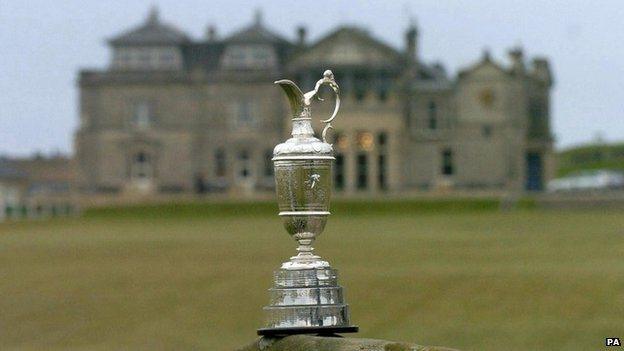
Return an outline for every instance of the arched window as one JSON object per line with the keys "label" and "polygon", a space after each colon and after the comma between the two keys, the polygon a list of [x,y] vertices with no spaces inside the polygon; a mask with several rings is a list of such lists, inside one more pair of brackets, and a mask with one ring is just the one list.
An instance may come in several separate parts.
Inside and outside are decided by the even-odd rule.
{"label": "arched window", "polygon": [[428,118],[428,128],[432,130],[434,130],[438,128],[437,104],[433,101],[430,101],[428,105],[428,110],[427,114]]}

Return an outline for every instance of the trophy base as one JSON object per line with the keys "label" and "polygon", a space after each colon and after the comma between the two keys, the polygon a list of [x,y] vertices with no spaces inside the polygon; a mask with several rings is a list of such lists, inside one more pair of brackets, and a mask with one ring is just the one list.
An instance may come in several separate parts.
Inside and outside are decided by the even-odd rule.
{"label": "trophy base", "polygon": [[282,268],[274,272],[274,284],[269,290],[270,304],[264,308],[265,318],[265,326],[257,330],[259,335],[268,335],[319,334],[327,335],[358,332],[358,328],[350,323],[348,304],[344,302],[343,289],[338,283],[338,275],[336,270],[329,267],[294,269]]}
{"label": "trophy base", "polygon": [[350,333],[354,333],[358,332],[359,328],[358,326],[319,326],[315,327],[298,327],[276,328],[262,328],[257,330],[257,334],[263,336],[272,336],[277,337],[282,336],[306,334],[310,334],[322,336],[333,336],[337,334]]}

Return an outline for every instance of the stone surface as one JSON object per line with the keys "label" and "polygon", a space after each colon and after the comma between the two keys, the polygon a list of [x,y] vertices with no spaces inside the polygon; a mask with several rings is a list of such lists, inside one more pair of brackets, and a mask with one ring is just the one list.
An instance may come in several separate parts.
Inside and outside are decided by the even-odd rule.
{"label": "stone surface", "polygon": [[371,339],[346,338],[338,337],[324,337],[304,335],[296,335],[282,338],[259,338],[251,344],[238,350],[239,351],[457,351],[457,350],[441,347],[424,346],[408,343]]}

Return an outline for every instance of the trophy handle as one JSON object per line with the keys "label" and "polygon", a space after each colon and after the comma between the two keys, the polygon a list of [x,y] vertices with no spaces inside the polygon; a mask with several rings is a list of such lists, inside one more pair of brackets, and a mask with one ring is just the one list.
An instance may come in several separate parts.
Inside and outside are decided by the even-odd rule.
{"label": "trophy handle", "polygon": [[331,123],[335,118],[338,112],[340,105],[340,98],[339,87],[335,80],[334,76],[331,70],[326,70],[323,75],[323,78],[317,81],[314,90],[304,94],[304,101],[307,106],[309,106],[311,98],[316,97],[320,101],[324,100],[317,95],[319,89],[322,85],[326,84],[330,86],[334,92],[336,96],[335,107],[331,117],[325,120],[320,121],[326,124],[322,132],[322,136],[323,142],[327,143],[326,136],[328,130],[333,128]]}

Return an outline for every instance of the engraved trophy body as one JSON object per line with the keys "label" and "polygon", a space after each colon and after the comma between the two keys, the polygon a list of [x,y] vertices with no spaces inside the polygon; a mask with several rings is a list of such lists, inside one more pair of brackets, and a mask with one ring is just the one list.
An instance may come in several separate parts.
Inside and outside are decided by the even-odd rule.
{"label": "engraved trophy body", "polygon": [[[292,122],[292,138],[276,146],[273,155],[277,196],[280,216],[288,233],[298,242],[298,253],[274,272],[274,286],[269,290],[270,298],[270,305],[265,307],[266,326],[258,330],[259,335],[316,334],[327,334],[357,332],[358,327],[350,325],[348,306],[344,301],[342,287],[337,284],[337,271],[331,268],[329,264],[313,253],[312,243],[323,230],[330,212],[330,199],[332,183],[332,164],[334,160],[332,145],[326,142],[326,132],[332,128],[331,123],[336,116],[340,105],[339,88],[334,79],[332,72],[328,70],[316,84],[315,89],[305,94],[290,80],[281,80],[274,82],[282,87],[288,98],[293,115]],[[321,100],[317,95],[320,87],[326,84],[332,88],[336,96],[336,104],[332,115],[329,119],[322,121],[326,124],[322,133],[322,141],[315,137],[311,122],[310,104],[313,98]]]}

